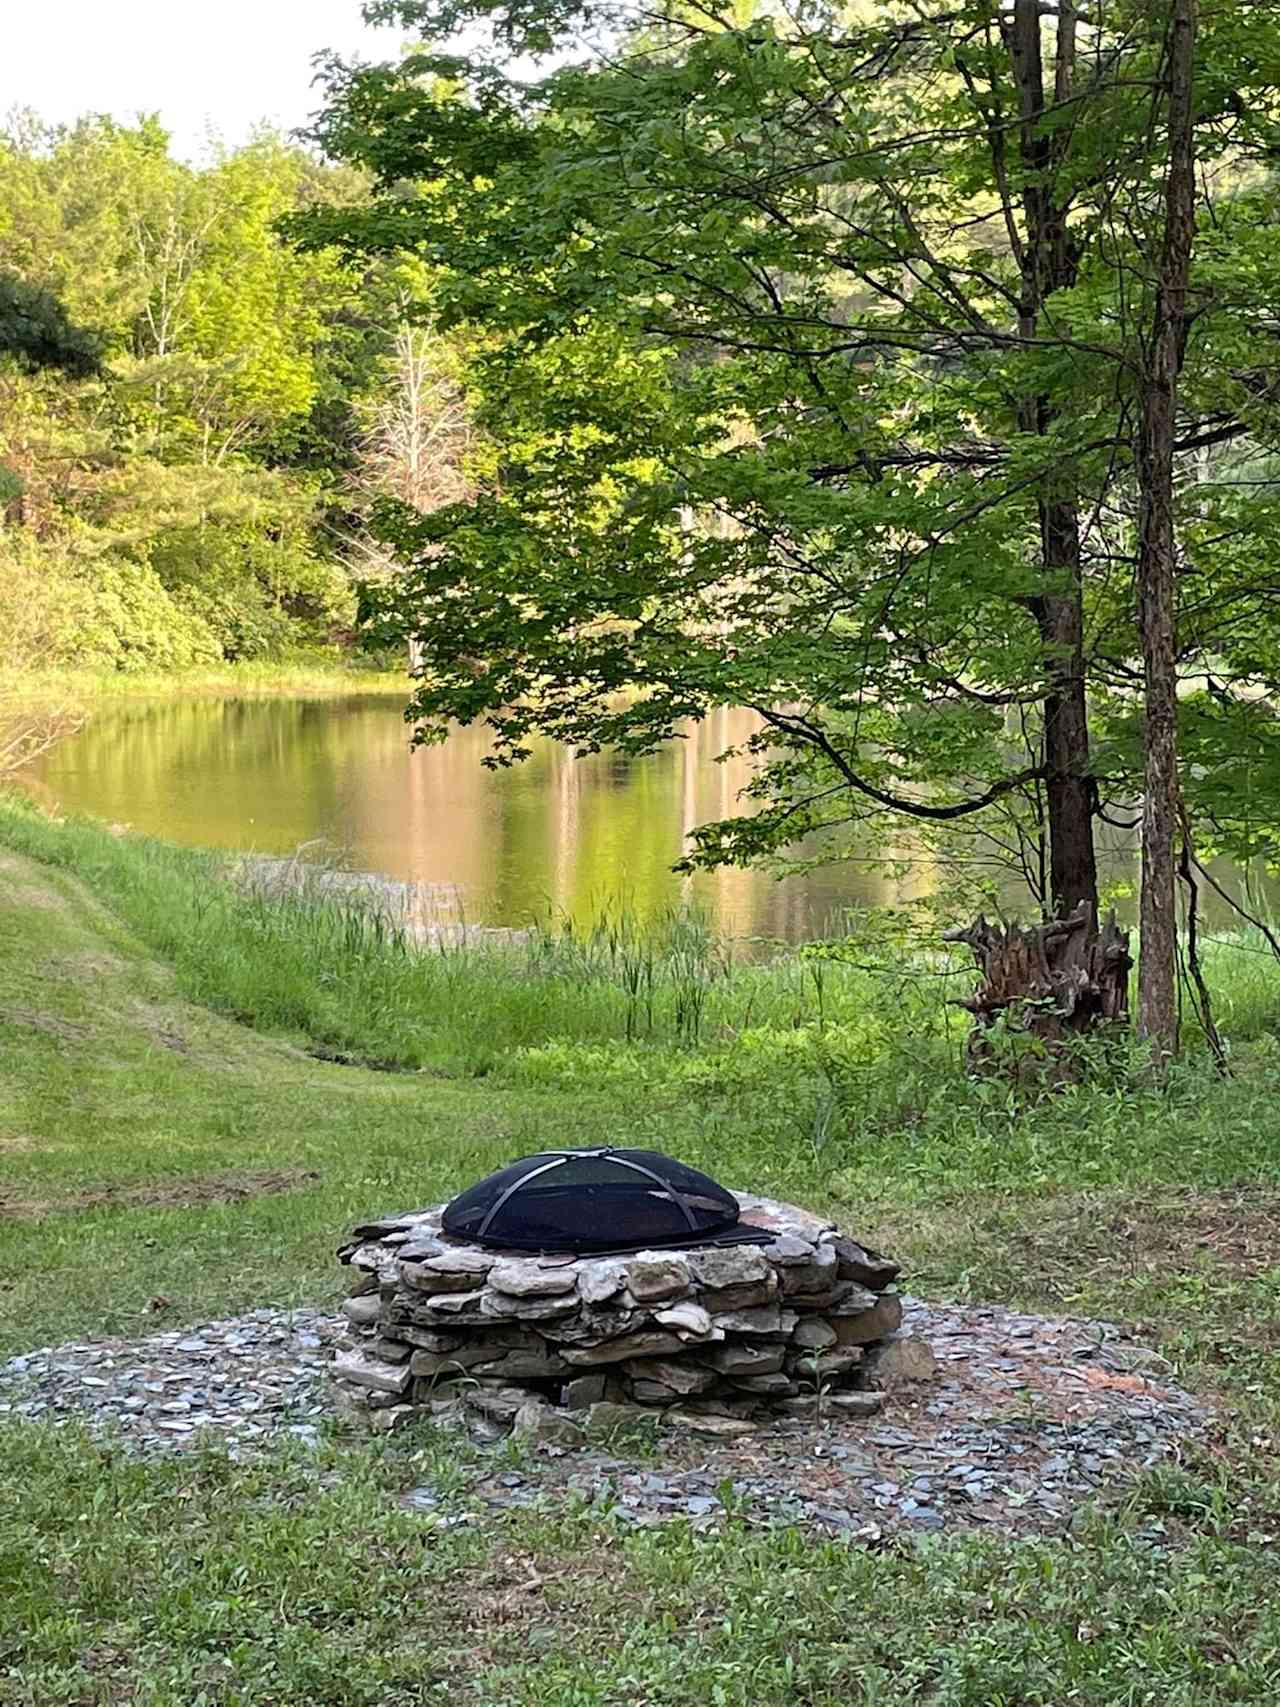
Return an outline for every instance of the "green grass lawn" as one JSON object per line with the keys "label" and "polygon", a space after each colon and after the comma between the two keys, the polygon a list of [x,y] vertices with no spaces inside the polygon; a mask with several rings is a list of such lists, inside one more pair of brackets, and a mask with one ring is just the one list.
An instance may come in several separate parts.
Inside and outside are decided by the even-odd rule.
{"label": "green grass lawn", "polygon": [[[0,1355],[79,1336],[144,1333],[258,1305],[335,1301],[341,1288],[331,1252],[351,1219],[434,1200],[516,1153],[552,1144],[647,1143],[685,1156],[723,1177],[821,1207],[903,1260],[915,1290],[1106,1316],[1140,1327],[1222,1411],[1214,1439],[1059,1539],[1036,1544],[953,1538],[863,1550],[732,1522],[722,1534],[627,1530],[602,1513],[571,1510],[445,1525],[396,1504],[404,1488],[435,1479],[467,1510],[468,1453],[426,1428],[372,1444],[330,1438],[316,1455],[283,1446],[248,1466],[218,1454],[144,1466],[71,1430],[0,1424],[0,1703],[218,1704],[483,1702],[488,1704],[885,1703],[1005,1704],[1265,1702],[1280,1688],[1280,1374],[1280,1118],[1275,1102],[1280,980],[1261,959],[1215,963],[1237,1071],[1217,1081],[1196,1051],[1159,1095],[1114,1061],[1088,1085],[1038,1101],[962,1078],[958,1031],[935,984],[852,968],[722,968],[706,945],[545,941],[518,955],[456,954],[424,966],[349,914],[319,915],[235,895],[200,857],[39,819],[17,806],[0,808]],[[636,955],[650,954],[651,1005],[636,1006]]]}

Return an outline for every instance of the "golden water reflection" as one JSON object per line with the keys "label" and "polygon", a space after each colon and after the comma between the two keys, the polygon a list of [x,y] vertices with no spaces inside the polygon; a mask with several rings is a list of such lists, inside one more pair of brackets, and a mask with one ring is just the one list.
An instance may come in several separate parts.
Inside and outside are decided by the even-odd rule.
{"label": "golden water reflection", "polygon": [[481,763],[491,744],[483,728],[460,729],[443,746],[412,751],[398,701],[385,695],[351,694],[327,699],[207,699],[124,703],[99,709],[84,730],[37,765],[33,783],[64,809],[82,811],[178,842],[271,854],[337,855],[352,868],[455,889],[467,916],[480,923],[516,923],[549,907],[584,921],[621,902],[647,917],[685,899],[697,900],[728,934],[794,940],[822,932],[851,904],[879,904],[928,886],[928,873],[892,883],[877,869],[851,865],[779,881],[766,872],[733,868],[683,878],[670,872],[694,824],[731,814],[750,770],[745,757],[717,763],[715,756],[751,734],[752,713],[723,709],[652,757],[584,756],[547,742],[521,767],[494,773]]}
{"label": "golden water reflection", "polygon": [[[442,910],[485,924],[517,924],[551,909],[585,922],[622,903],[646,918],[689,899],[703,905],[726,935],[795,941],[831,932],[846,908],[907,900],[931,891],[937,876],[930,864],[904,862],[891,877],[881,862],[852,861],[779,881],[765,870],[732,868],[683,878],[670,871],[693,825],[731,814],[751,771],[744,757],[717,763],[717,755],[746,739],[755,726],[753,713],[723,709],[644,760],[605,754],[576,758],[565,748],[542,742],[525,765],[495,773],[481,763],[491,744],[483,728],[458,730],[443,746],[412,751],[398,698],[369,693],[320,698],[213,698],[115,703],[98,709],[84,729],[37,763],[31,784],[51,802],[179,842],[272,855],[304,855],[447,890]],[[1133,875],[1132,839],[1113,837],[1103,856],[1107,880]],[[1206,894],[1209,923],[1234,924],[1223,904]],[[1215,865],[1219,879],[1238,891],[1239,873]],[[1024,912],[1028,903],[1009,887],[1009,905]]]}

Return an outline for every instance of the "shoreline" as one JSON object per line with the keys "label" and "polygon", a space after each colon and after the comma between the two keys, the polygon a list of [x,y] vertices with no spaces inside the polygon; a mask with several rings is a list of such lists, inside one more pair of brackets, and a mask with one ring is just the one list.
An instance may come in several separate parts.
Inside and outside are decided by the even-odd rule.
{"label": "shoreline", "polygon": [[128,700],[242,697],[326,697],[344,691],[403,696],[407,703],[413,685],[408,673],[355,666],[341,660],[320,660],[310,663],[246,663],[175,674],[58,670],[0,675],[0,705],[7,701],[16,708]]}

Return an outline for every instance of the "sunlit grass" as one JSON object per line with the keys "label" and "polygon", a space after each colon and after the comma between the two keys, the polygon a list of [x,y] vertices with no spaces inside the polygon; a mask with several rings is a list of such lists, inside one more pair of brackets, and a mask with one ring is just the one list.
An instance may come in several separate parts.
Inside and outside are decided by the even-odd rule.
{"label": "sunlit grass", "polygon": [[411,685],[407,673],[356,657],[346,658],[333,654],[320,654],[289,661],[248,661],[229,663],[184,672],[130,673],[113,670],[37,669],[10,674],[5,684],[9,697],[17,703],[41,704],[53,700],[59,704],[91,704],[106,700],[222,696],[245,697],[330,695],[336,691],[357,688],[362,693],[396,694],[407,700]]}

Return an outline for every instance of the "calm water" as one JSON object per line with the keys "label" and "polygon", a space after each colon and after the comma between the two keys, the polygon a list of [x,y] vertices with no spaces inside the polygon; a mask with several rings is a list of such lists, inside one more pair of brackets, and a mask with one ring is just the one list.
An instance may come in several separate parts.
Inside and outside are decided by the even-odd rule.
{"label": "calm water", "polygon": [[392,695],[348,694],[327,699],[203,699],[109,704],[35,768],[33,786],[53,802],[179,842],[277,855],[295,853],[455,890],[466,915],[476,922],[511,924],[551,907],[584,920],[621,901],[647,916],[685,898],[697,898],[727,933],[795,939],[822,932],[849,903],[883,902],[896,894],[877,873],[855,866],[779,882],[763,872],[731,870],[681,879],[669,870],[693,824],[730,813],[748,772],[744,762],[715,763],[714,756],[754,727],[750,714],[723,711],[656,756],[638,760],[600,755],[579,759],[547,742],[522,767],[493,773],[481,764],[490,744],[482,729],[460,730],[442,747],[410,751],[400,702]]}
{"label": "calm water", "polygon": [[656,756],[638,760],[599,755],[576,760],[564,749],[545,743],[523,767],[493,773],[480,763],[489,745],[483,730],[461,730],[441,747],[410,752],[401,704],[393,695],[349,694],[326,699],[212,699],[122,703],[101,707],[80,732],[37,765],[31,785],[49,801],[178,842],[267,854],[333,859],[353,868],[443,887],[474,923],[517,924],[550,907],[587,921],[618,902],[650,916],[686,898],[702,904],[725,934],[795,940],[828,933],[848,905],[882,904],[928,891],[933,879],[927,868],[905,866],[892,881],[877,867],[858,862],[779,881],[762,871],[731,869],[682,879],[669,870],[693,824],[730,814],[749,774],[745,760],[716,764],[715,755],[751,733],[751,713],[722,711]]}

